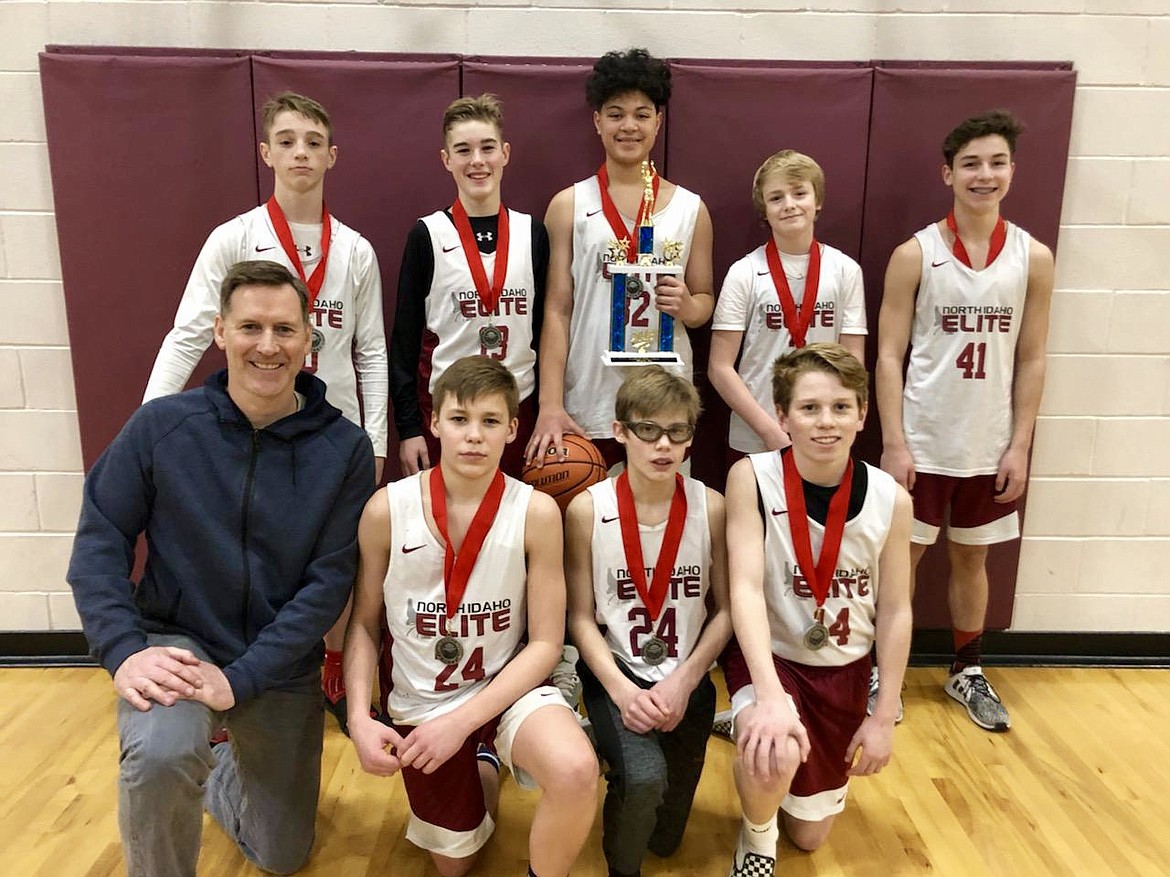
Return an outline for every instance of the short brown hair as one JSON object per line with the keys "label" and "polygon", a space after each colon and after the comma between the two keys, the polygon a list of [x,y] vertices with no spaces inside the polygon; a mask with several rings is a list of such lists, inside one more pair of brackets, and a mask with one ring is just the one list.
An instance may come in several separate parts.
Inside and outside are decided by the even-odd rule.
{"label": "short brown hair", "polygon": [[515,378],[500,361],[481,355],[470,355],[457,360],[448,367],[437,380],[432,395],[432,406],[434,413],[438,415],[447,396],[452,396],[459,405],[493,394],[499,394],[504,397],[510,419],[518,415],[519,393]]}
{"label": "short brown hair", "polygon": [[468,121],[480,121],[494,126],[501,137],[503,136],[503,116],[502,105],[496,96],[490,93],[485,93],[475,97],[464,96],[455,100],[444,111],[442,129],[444,144],[452,128],[457,124]]}
{"label": "short brown hair", "polygon": [[816,342],[789,351],[777,358],[773,366],[772,391],[774,404],[781,411],[787,414],[795,385],[800,376],[811,371],[820,371],[836,376],[845,388],[854,392],[860,408],[866,405],[868,397],[868,375],[862,363],[842,345],[831,342]]}
{"label": "short brown hair", "polygon": [[685,410],[688,424],[695,425],[701,410],[701,403],[698,392],[691,382],[669,372],[659,365],[647,365],[631,372],[622,383],[617,393],[615,405],[615,419],[624,422],[650,417],[659,412],[677,409]]}
{"label": "short brown hair", "polygon": [[290,91],[286,91],[269,98],[261,109],[264,141],[268,142],[271,135],[271,130],[277,115],[283,112],[293,112],[324,126],[330,146],[334,142],[331,122],[328,113],[320,103],[311,98]]}
{"label": "short brown hair", "polygon": [[808,182],[813,188],[818,209],[823,206],[825,194],[825,179],[823,170],[817,162],[808,156],[791,149],[783,149],[769,156],[760,166],[754,174],[752,186],[752,197],[753,203],[761,216],[765,215],[763,187],[768,176],[778,173],[783,175],[788,182]]}
{"label": "short brown hair", "polygon": [[230,267],[220,284],[220,317],[227,317],[233,293],[239,288],[245,286],[279,287],[287,285],[292,287],[297,294],[304,323],[309,324],[309,292],[304,282],[279,263],[267,260],[240,261]]}
{"label": "short brown hair", "polygon": [[947,166],[952,168],[954,160],[958,153],[972,141],[987,136],[998,135],[1003,137],[1008,145],[1009,155],[1014,156],[1017,139],[1024,130],[1024,126],[1014,114],[1007,110],[1000,109],[987,111],[966,119],[953,129],[944,140],[942,146],[942,153]]}

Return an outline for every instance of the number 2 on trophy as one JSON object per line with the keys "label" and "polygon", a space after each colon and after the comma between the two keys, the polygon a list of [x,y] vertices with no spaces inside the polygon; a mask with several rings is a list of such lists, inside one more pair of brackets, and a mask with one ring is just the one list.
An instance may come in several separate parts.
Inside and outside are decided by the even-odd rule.
{"label": "number 2 on trophy", "polygon": [[650,292],[644,289],[639,294],[631,298],[629,304],[631,311],[628,323],[629,326],[637,328],[644,328],[649,326],[649,318],[645,316],[645,312],[651,307]]}

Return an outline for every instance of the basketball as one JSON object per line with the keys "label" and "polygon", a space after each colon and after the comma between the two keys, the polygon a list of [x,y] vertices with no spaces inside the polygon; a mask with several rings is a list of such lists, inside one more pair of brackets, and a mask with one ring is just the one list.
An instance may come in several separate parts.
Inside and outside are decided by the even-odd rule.
{"label": "basketball", "polygon": [[524,482],[553,497],[557,502],[563,514],[571,499],[589,486],[599,483],[607,477],[607,468],[601,453],[590,440],[576,434],[566,433],[562,438],[568,455],[564,459],[560,459],[555,445],[550,445],[546,454],[546,463],[539,469],[534,462],[526,465],[521,476]]}

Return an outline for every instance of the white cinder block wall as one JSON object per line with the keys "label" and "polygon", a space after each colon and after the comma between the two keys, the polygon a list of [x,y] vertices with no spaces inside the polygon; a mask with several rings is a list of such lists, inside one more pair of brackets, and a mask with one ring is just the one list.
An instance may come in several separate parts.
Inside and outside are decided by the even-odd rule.
{"label": "white cinder block wall", "polygon": [[[1015,608],[1015,631],[1170,630],[1170,129],[1170,9],[1164,0],[714,0],[382,0],[211,2],[6,0],[0,6],[0,300],[5,318],[0,324],[0,630],[67,630],[79,627],[64,578],[79,501],[80,456],[36,53],[50,43],[590,56],[636,43],[664,56],[803,59],[1073,60],[1079,75],[1057,269],[1047,387],[1037,434],[1031,494]],[[85,131],[77,131],[72,148],[86,149]]]}

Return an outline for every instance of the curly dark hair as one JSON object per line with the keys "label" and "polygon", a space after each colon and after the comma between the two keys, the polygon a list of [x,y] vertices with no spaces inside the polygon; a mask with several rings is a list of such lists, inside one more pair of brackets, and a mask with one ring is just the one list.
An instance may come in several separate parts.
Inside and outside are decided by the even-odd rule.
{"label": "curly dark hair", "polygon": [[657,110],[668,104],[671,92],[671,73],[667,63],[650,55],[645,48],[632,48],[624,52],[612,51],[602,56],[595,64],[586,84],[586,98],[589,105],[598,112],[606,102],[614,96],[639,90],[652,100]]}
{"label": "curly dark hair", "polygon": [[971,141],[985,136],[1000,135],[1007,141],[1009,153],[1014,154],[1018,137],[1026,128],[1013,113],[1007,110],[998,109],[984,112],[966,119],[949,133],[942,144],[942,153],[948,167],[952,166],[955,156]]}

